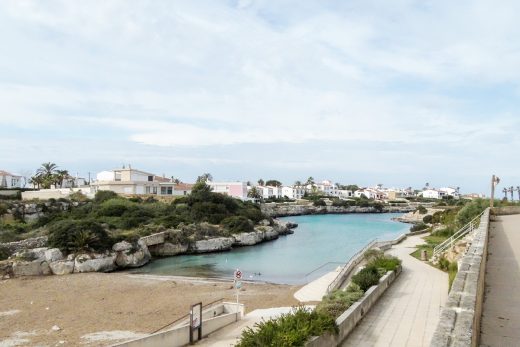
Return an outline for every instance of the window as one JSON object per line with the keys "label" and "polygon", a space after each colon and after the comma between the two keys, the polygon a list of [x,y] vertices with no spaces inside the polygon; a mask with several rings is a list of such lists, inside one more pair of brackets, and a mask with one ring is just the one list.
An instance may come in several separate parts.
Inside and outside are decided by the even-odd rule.
{"label": "window", "polygon": [[153,181],[153,176],[148,176],[148,181],[151,182]]}
{"label": "window", "polygon": [[145,192],[146,194],[150,194],[150,187],[148,186],[145,187]]}
{"label": "window", "polygon": [[167,187],[167,193],[168,195],[172,195],[173,191],[173,188],[171,187]]}
{"label": "window", "polygon": [[167,190],[166,187],[161,187],[161,195],[166,195]]}
{"label": "window", "polygon": [[157,194],[157,187],[153,187],[153,194]]}

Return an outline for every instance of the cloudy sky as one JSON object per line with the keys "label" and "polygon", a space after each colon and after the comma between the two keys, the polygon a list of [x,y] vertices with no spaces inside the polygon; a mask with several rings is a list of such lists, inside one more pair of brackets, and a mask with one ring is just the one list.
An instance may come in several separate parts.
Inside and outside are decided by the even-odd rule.
{"label": "cloudy sky", "polygon": [[213,1],[41,1],[5,0],[0,6],[0,169],[25,173],[34,171],[40,163],[50,161],[81,176],[130,163],[133,167],[190,181],[203,172],[209,172],[218,180],[251,180],[275,178],[287,183],[312,177],[362,185],[411,186],[460,186],[463,192],[487,192],[491,174],[497,173],[505,185],[520,185],[519,135],[520,129],[520,2],[516,1],[375,1]]}

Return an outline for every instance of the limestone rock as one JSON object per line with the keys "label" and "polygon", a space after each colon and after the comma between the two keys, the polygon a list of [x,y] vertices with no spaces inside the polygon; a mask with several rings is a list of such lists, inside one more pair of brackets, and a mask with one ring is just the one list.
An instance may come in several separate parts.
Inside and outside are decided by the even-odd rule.
{"label": "limestone rock", "polygon": [[126,241],[122,241],[113,245],[112,249],[116,252],[127,251],[132,249],[132,244]]}
{"label": "limestone rock", "polygon": [[74,265],[75,263],[74,261],[66,260],[61,260],[49,263],[50,268],[53,274],[56,275],[64,275],[73,273],[74,269]]}
{"label": "limestone rock", "polygon": [[[118,251],[115,262],[120,267],[139,267],[144,265],[150,261],[151,256],[147,246],[143,240],[139,240],[135,248],[130,244],[131,248],[122,251]],[[125,247],[116,247],[119,249],[126,248],[126,244]]]}
{"label": "limestone rock", "polygon": [[10,257],[13,258],[17,258],[23,261],[31,262],[32,261],[38,260],[42,261],[45,260],[45,252],[49,249],[47,248],[43,247],[41,248],[27,249],[21,250],[15,253]]}
{"label": "limestone rock", "polygon": [[113,271],[116,267],[115,262],[116,254],[111,254],[107,255],[103,254],[81,254],[75,257],[74,264],[74,273],[91,272],[108,272]]}
{"label": "limestone rock", "polygon": [[64,258],[62,252],[57,248],[53,248],[51,249],[47,249],[44,253],[45,260],[49,263],[58,261],[63,259]]}
{"label": "limestone rock", "polygon": [[35,260],[33,261],[17,261],[13,262],[12,269],[15,276],[31,276],[50,275],[51,271],[49,266],[47,262],[43,260]]}
{"label": "limestone rock", "polygon": [[254,245],[263,241],[263,232],[260,232],[257,231],[253,232],[247,232],[241,233],[234,235],[235,243],[236,245],[245,246],[250,245]]}
{"label": "limestone rock", "polygon": [[152,246],[149,247],[150,252],[154,255],[157,256],[174,256],[180,254],[186,253],[188,250],[188,244],[184,244],[165,242],[165,243]]}
{"label": "limestone rock", "polygon": [[232,237],[220,237],[216,238],[205,240],[196,241],[194,246],[193,251],[197,253],[203,253],[217,251],[223,251],[231,249],[232,246],[236,239]]}

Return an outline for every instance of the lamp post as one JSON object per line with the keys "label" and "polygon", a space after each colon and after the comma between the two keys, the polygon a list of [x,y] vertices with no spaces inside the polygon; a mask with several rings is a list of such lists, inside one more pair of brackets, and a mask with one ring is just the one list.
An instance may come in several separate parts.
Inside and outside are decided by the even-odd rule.
{"label": "lamp post", "polygon": [[500,181],[499,177],[492,175],[491,188],[490,206],[492,209],[494,205],[494,199],[495,187],[497,186]]}
{"label": "lamp post", "polygon": [[514,193],[514,187],[512,186],[510,186],[508,190],[508,191],[511,195],[511,202],[514,202],[513,191]]}

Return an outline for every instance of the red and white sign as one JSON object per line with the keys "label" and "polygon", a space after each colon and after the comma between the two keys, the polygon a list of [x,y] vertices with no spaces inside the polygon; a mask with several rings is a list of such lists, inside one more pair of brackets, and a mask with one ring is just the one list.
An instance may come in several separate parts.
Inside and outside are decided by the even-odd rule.
{"label": "red and white sign", "polygon": [[242,278],[242,273],[238,268],[234,273],[234,278],[238,280]]}

